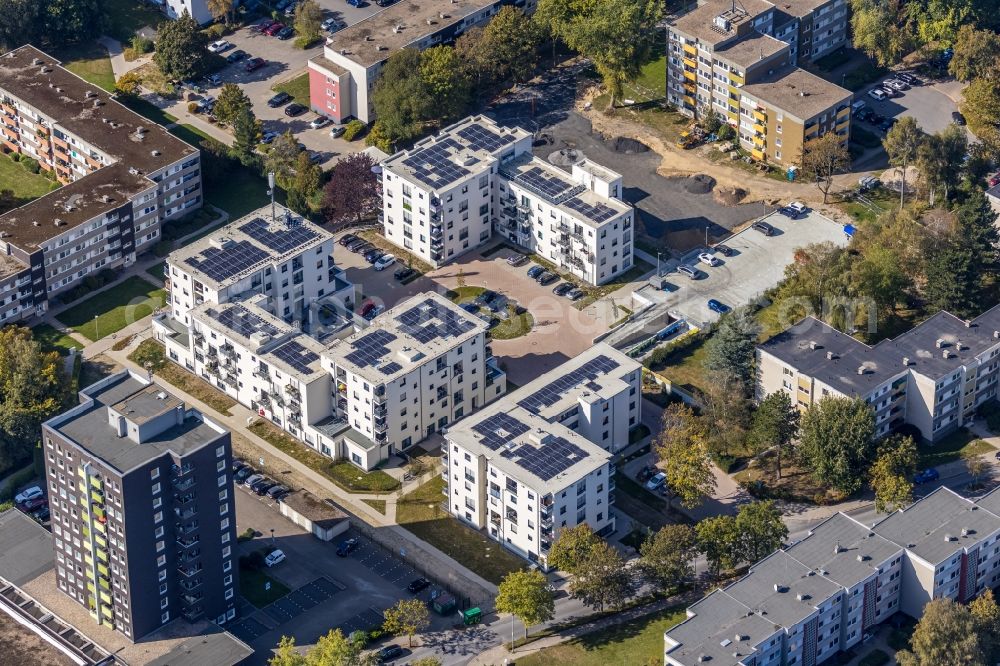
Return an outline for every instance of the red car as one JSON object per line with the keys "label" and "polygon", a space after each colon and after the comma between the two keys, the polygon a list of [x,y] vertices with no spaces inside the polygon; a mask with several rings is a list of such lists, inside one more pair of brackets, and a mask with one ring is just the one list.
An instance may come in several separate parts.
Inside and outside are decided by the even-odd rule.
{"label": "red car", "polygon": [[43,507],[48,505],[46,497],[39,497],[34,499],[33,499],[26,502],[19,507],[24,513],[30,513]]}
{"label": "red car", "polygon": [[274,23],[265,30],[263,32],[269,36],[273,36],[282,30],[286,26],[279,22]]}
{"label": "red car", "polygon": [[256,30],[260,32],[264,32],[273,25],[275,21],[271,19],[265,19],[256,26]]}
{"label": "red car", "polygon": [[267,64],[265,60],[258,57],[254,57],[246,62],[245,67],[245,72],[252,72],[263,67]]}
{"label": "red car", "polygon": [[988,179],[988,183],[990,188],[1000,185],[1000,173],[995,174]]}

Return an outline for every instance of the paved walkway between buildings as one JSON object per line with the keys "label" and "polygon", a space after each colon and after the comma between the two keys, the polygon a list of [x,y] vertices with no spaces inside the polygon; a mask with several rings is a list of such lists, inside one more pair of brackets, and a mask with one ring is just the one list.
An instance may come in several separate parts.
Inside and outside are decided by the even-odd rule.
{"label": "paved walkway between buildings", "polygon": [[108,36],[102,36],[97,41],[108,51],[112,66],[113,73],[116,80],[126,73],[139,67],[151,61],[151,55],[145,55],[133,61],[127,61],[124,56],[123,49],[123,45],[117,40]]}

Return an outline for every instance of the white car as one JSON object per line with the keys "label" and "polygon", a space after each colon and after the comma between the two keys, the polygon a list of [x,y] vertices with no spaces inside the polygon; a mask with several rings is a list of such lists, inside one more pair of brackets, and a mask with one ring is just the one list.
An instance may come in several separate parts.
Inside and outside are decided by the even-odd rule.
{"label": "white car", "polygon": [[323,127],[329,123],[329,119],[324,116],[319,116],[311,121],[308,126],[312,129],[318,129]]}
{"label": "white car", "polygon": [[330,137],[335,139],[338,138],[344,134],[346,130],[346,127],[342,125],[337,125],[330,129]]}
{"label": "white car", "polygon": [[882,101],[888,98],[888,96],[885,91],[880,88],[874,88],[868,92],[868,95],[874,99],[880,101]]}
{"label": "white car", "polygon": [[226,40],[219,40],[212,43],[208,46],[208,50],[212,53],[220,53],[228,49],[233,47],[234,45]]}
{"label": "white car", "polygon": [[652,491],[657,490],[665,484],[666,478],[666,473],[661,471],[648,480],[645,486],[647,490]]}
{"label": "white car", "polygon": [[266,567],[272,567],[284,561],[286,557],[282,550],[276,549],[266,556],[264,560]]}
{"label": "white car", "polygon": [[31,486],[15,496],[15,502],[18,504],[23,504],[29,501],[42,497],[43,492],[39,486]]}
{"label": "white car", "polygon": [[904,91],[909,89],[909,85],[902,81],[897,79],[888,79],[883,82],[883,87],[887,86],[895,90],[900,91]]}
{"label": "white car", "polygon": [[384,270],[389,267],[394,263],[395,263],[396,259],[393,254],[386,254],[379,258],[374,264],[374,268],[376,271],[380,271]]}
{"label": "white car", "polygon": [[691,266],[686,264],[682,264],[677,267],[677,272],[693,280],[699,278],[699,270]]}
{"label": "white car", "polygon": [[720,265],[721,261],[716,257],[710,253],[706,252],[698,254],[698,259],[700,262],[713,267]]}

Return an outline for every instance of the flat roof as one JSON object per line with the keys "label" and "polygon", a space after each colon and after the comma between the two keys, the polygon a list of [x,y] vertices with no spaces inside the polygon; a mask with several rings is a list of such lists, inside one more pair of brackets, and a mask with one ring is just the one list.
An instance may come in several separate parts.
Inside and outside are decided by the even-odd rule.
{"label": "flat roof", "polygon": [[501,126],[487,116],[477,115],[468,117],[415,144],[411,149],[398,152],[381,163],[383,168],[412,181],[418,182],[433,190],[444,190],[460,180],[487,170],[491,167],[504,151],[508,150],[518,141],[531,138],[532,134],[522,128]]}
{"label": "flat roof", "polygon": [[[142,176],[190,156],[198,155],[198,150],[171,134],[162,127],[123,106],[104,90],[63,68],[55,58],[32,46],[26,45],[0,56],[0,88],[33,107],[52,120],[55,126],[72,134],[104,153],[126,169],[133,168],[149,188],[156,185]],[[54,227],[52,217],[61,217],[71,226],[85,220],[73,221],[83,214],[89,220],[124,203],[120,200],[106,204],[97,197],[77,206],[80,215],[55,214],[43,219],[36,231],[11,238],[9,242],[22,242],[33,248],[53,237],[66,231],[66,227]],[[78,193],[112,194],[117,191],[122,197],[136,188],[135,179],[126,178],[119,169],[105,167],[80,179]],[[34,216],[40,217],[63,204],[53,204],[46,201],[61,196],[68,185],[1,217],[0,226],[10,215],[19,215],[20,224]]]}
{"label": "flat roof", "polygon": [[254,653],[253,649],[230,633],[214,625],[210,625],[197,635],[192,636],[175,645],[169,652],[146,663],[146,666],[235,666]]}
{"label": "flat roof", "polygon": [[757,645],[779,631],[772,622],[760,616],[721,589],[716,589],[688,608],[689,617],[663,633],[679,645],[666,650],[669,657],[687,666],[701,666],[706,663],[715,664],[738,664],[742,658],[750,655]]}
{"label": "flat roof", "polygon": [[196,241],[170,253],[167,258],[167,263],[216,291],[233,285],[261,270],[264,266],[283,263],[320,245],[333,238],[332,234],[283,206],[276,204],[274,217],[270,205],[262,207]]}
{"label": "flat roof", "polygon": [[838,512],[809,531],[807,537],[785,550],[789,555],[804,565],[846,588],[851,588],[866,580],[878,571],[882,564],[901,552],[901,546],[890,541],[845,514]]}
{"label": "flat roof", "polygon": [[[497,0],[425,0],[421,2],[410,0],[401,0],[355,24],[333,34],[328,41],[327,48],[367,68],[385,60],[394,52],[406,47],[462,21],[467,17],[497,4]],[[362,80],[358,85],[366,85]]]}
{"label": "flat roof", "polygon": [[[133,469],[169,453],[179,456],[186,455],[214,442],[225,433],[224,429],[207,421],[194,409],[187,410],[184,421],[138,443],[125,436],[119,436],[109,423],[108,408],[127,404],[131,411],[123,415],[136,422],[163,412],[163,404],[180,405],[184,403],[157,384],[151,384],[137,374],[130,371],[123,371],[82,390],[80,405],[46,422],[45,424],[107,465],[124,474]],[[157,399],[157,394],[167,395]]]}
{"label": "flat roof", "polygon": [[849,103],[852,97],[850,91],[795,66],[786,66],[755,82],[748,84],[741,88],[741,92],[752,96],[788,114],[806,121],[841,103]]}
{"label": "flat roof", "polygon": [[0,576],[16,586],[20,586],[53,568],[54,560],[52,534],[31,518],[17,509],[12,508],[0,513]]}
{"label": "flat roof", "polygon": [[282,501],[284,505],[291,509],[314,524],[324,529],[329,528],[348,520],[347,514],[331,504],[320,500],[312,494],[305,490],[298,490],[286,496]]}
{"label": "flat roof", "polygon": [[[688,13],[678,18],[672,23],[672,27],[698,40],[714,45],[733,38],[737,33],[737,28],[775,6],[771,3],[764,0],[742,0],[734,13],[734,3],[730,0],[709,0]],[[726,31],[715,25],[715,18],[723,14],[730,23],[730,30]]]}
{"label": "flat roof", "polygon": [[366,379],[374,385],[388,383],[480,334],[484,334],[488,328],[486,323],[462,309],[437,292],[426,292],[407,299],[374,318],[371,325],[345,338],[336,340],[326,348],[325,354],[339,366]]}
{"label": "flat roof", "polygon": [[842,593],[842,588],[831,580],[813,571],[793,558],[786,551],[778,550],[752,565],[745,576],[725,588],[726,593],[746,606],[766,615],[769,620],[784,627],[789,627],[803,621],[817,611],[818,607],[829,599]]}
{"label": "flat roof", "polygon": [[832,2],[832,0],[779,0],[774,4],[778,10],[798,18],[804,17],[818,8],[824,5]]}
{"label": "flat roof", "polygon": [[741,67],[747,68],[782,51],[791,50],[788,44],[771,36],[754,31],[752,34],[731,44],[722,47],[715,50],[715,55],[735,63]]}
{"label": "flat roof", "polygon": [[324,55],[318,55],[310,58],[310,62],[323,69],[337,76],[342,76],[348,72],[345,68],[329,59]]}
{"label": "flat roof", "polygon": [[0,253],[0,279],[7,278],[18,274],[27,269],[28,265],[19,260],[15,257],[10,255]]}

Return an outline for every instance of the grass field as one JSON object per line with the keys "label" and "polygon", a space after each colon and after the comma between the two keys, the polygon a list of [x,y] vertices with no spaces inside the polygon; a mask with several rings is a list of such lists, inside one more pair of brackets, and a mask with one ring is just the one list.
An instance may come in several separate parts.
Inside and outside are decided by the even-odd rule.
{"label": "grass field", "polygon": [[57,319],[89,339],[95,341],[112,334],[145,317],[164,305],[167,292],[134,275],[112,288],[82,302],[57,315]]}
{"label": "grass field", "polygon": [[63,355],[67,355],[71,349],[81,350],[84,346],[68,335],[61,332],[57,329],[49,324],[40,324],[32,328],[33,336],[41,344],[44,351],[56,351]]}
{"label": "grass field", "polygon": [[553,664],[572,664],[576,666],[610,666],[620,664],[633,664],[637,666],[662,662],[664,645],[663,632],[687,617],[684,608],[674,607],[622,624],[584,635],[563,644],[542,650],[536,653],[516,658],[518,666],[549,666]]}
{"label": "grass field", "polygon": [[208,405],[216,411],[224,415],[230,415],[229,409],[236,405],[236,401],[220,391],[207,382],[172,362],[167,360],[163,345],[155,340],[147,338],[127,357],[132,361],[145,368],[148,364],[149,369],[166,381]]}
{"label": "grass field", "polygon": [[[288,587],[259,570],[251,570],[241,566],[239,578],[240,593],[245,599],[256,607],[261,608],[287,595],[291,591]],[[267,583],[270,583],[270,589],[265,589]]]}
{"label": "grass field", "polygon": [[385,500],[366,499],[362,499],[363,502],[385,516],[386,510],[386,506],[387,504]]}
{"label": "grass field", "polygon": [[294,102],[302,104],[306,106],[310,105],[310,94],[308,72],[276,84],[272,86],[272,90],[279,92],[286,92],[292,97]]}
{"label": "grass field", "polygon": [[147,269],[146,268],[146,272],[160,282],[163,282],[165,278],[165,271],[166,267],[165,262],[161,262]]}
{"label": "grass field", "polygon": [[57,49],[53,54],[62,64],[67,69],[89,82],[102,88],[107,91],[112,91],[115,85],[115,81],[110,58],[106,49],[95,41],[86,41],[75,45],[66,45]]}
{"label": "grass field", "polygon": [[661,99],[666,96],[666,57],[664,56],[643,66],[640,75],[632,82],[624,84],[625,98],[635,100],[639,102]]}
{"label": "grass field", "polygon": [[444,481],[438,476],[400,498],[397,504],[396,520],[398,524],[429,543],[492,583],[497,584],[510,572],[524,568],[526,562],[506,551],[502,546],[485,535],[463,525],[444,510],[441,505],[445,498],[443,493]]}
{"label": "grass field", "polygon": [[31,200],[40,197],[59,187],[59,183],[51,180],[40,174],[31,173],[20,164],[6,157],[0,157],[0,188],[12,190],[14,195],[19,201],[19,206]]}
{"label": "grass field", "polygon": [[981,439],[965,428],[961,428],[934,444],[922,440],[918,445],[918,452],[919,456],[918,467],[922,469],[958,460],[966,455],[983,454],[994,450],[993,446]]}

